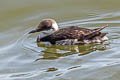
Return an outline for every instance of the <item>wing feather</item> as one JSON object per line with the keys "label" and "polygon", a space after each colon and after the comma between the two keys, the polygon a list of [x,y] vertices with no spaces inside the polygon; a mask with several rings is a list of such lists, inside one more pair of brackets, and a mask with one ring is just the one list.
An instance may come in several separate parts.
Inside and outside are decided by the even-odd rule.
{"label": "wing feather", "polygon": [[48,41],[52,43],[55,43],[57,41],[67,39],[75,39],[82,40],[91,38],[95,36],[96,35],[100,34],[100,31],[104,29],[107,25],[100,28],[94,29],[93,30],[85,28],[82,28],[78,26],[72,26],[68,28],[64,28],[60,29],[59,30],[55,32],[40,39],[42,41]]}

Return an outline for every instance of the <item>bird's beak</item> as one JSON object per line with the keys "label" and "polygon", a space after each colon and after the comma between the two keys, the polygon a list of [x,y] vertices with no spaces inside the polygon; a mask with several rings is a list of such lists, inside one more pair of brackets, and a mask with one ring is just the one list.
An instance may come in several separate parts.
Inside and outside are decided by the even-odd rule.
{"label": "bird's beak", "polygon": [[37,30],[33,30],[28,33],[29,34],[33,33],[38,32]]}

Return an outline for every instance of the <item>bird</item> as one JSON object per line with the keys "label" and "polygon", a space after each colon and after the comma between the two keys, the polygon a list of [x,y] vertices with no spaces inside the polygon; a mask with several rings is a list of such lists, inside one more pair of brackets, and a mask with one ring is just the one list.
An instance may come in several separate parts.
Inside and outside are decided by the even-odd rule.
{"label": "bird", "polygon": [[107,24],[99,28],[91,29],[85,28],[78,26],[67,26],[69,27],[59,29],[57,22],[53,19],[49,18],[46,19],[43,19],[37,27],[37,28],[29,32],[29,34],[43,31],[52,29],[53,31],[53,33],[47,35],[41,38],[39,37],[41,36],[38,36],[36,41],[39,42],[49,42],[53,45],[69,45],[84,44],[97,43],[101,43],[108,40],[108,37],[105,35],[108,33],[99,32],[102,30],[109,25]]}

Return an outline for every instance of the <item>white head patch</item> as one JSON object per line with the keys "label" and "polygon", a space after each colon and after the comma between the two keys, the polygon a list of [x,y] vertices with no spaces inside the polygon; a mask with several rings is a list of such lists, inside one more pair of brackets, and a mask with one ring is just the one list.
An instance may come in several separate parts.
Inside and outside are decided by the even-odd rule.
{"label": "white head patch", "polygon": [[53,23],[52,26],[52,27],[54,30],[55,31],[59,30],[58,29],[58,27],[57,23]]}

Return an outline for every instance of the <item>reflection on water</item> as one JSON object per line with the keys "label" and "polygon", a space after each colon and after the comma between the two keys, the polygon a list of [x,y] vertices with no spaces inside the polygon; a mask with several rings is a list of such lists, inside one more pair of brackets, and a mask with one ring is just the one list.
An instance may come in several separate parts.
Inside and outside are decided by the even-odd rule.
{"label": "reflection on water", "polygon": [[48,47],[46,43],[46,47],[45,47],[45,43],[44,46],[42,45],[44,44],[38,43],[37,42],[38,47],[44,47],[47,49],[43,50],[42,52],[43,56],[42,54],[43,57],[36,60],[45,59],[56,59],[62,57],[68,56],[74,54],[78,54],[78,56],[79,56],[91,53],[92,52],[98,50],[103,51],[107,49],[109,49],[109,44],[101,43],[103,44],[93,44],[79,45],[63,45],[65,46],[61,45],[63,46],[57,45],[53,45],[49,46]]}

